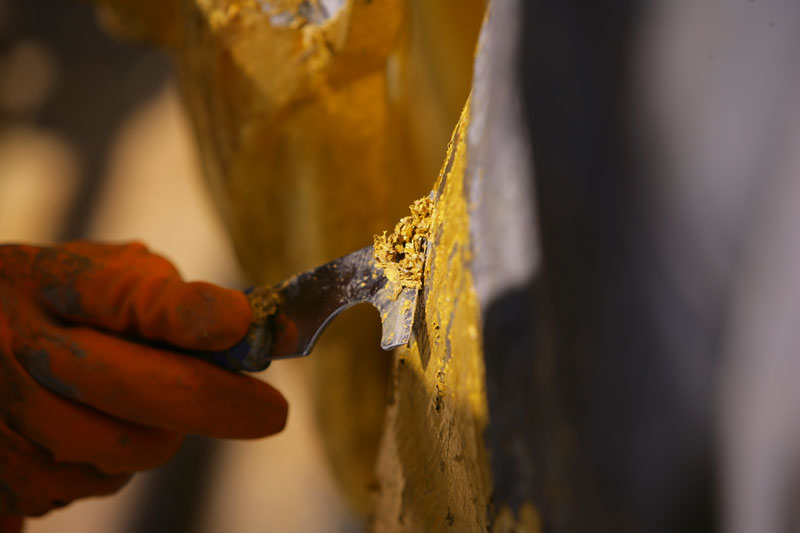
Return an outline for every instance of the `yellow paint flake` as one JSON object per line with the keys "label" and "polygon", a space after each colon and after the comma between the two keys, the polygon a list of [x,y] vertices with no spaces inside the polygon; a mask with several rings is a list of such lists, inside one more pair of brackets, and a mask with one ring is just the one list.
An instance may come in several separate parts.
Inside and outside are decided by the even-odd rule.
{"label": "yellow paint flake", "polygon": [[430,198],[425,197],[414,202],[410,207],[411,215],[402,218],[397,224],[391,234],[385,231],[380,235],[374,235],[374,256],[377,267],[381,268],[389,281],[393,286],[393,293],[392,298],[396,298],[404,288],[412,288],[419,289],[422,284],[422,277],[433,208],[433,204]]}

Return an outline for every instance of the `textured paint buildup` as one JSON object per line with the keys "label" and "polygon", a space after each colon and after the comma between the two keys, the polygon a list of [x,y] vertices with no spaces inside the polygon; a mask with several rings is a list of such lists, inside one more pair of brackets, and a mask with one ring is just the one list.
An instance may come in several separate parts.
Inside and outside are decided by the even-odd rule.
{"label": "textured paint buildup", "polygon": [[265,341],[263,337],[264,326],[272,315],[276,314],[280,301],[280,294],[271,288],[266,286],[260,286],[255,288],[247,295],[252,311],[252,319],[251,326],[247,335],[247,341],[252,346],[261,347]]}
{"label": "textured paint buildup", "polygon": [[391,234],[385,231],[380,235],[374,235],[374,257],[377,267],[381,268],[389,281],[393,286],[393,299],[397,297],[404,288],[414,288],[418,290],[421,286],[425,255],[431,223],[432,205],[431,198],[425,197],[416,201],[410,207],[411,215],[403,218],[398,222]]}
{"label": "textured paint buildup", "polygon": [[249,352],[243,360],[241,368],[251,370],[260,370],[264,368],[261,354],[264,350],[269,350],[272,342],[270,318],[276,314],[281,301],[280,293],[270,287],[260,286],[252,289],[247,296],[252,312],[252,321],[246,336],[246,340],[250,347]]}
{"label": "textured paint buildup", "polygon": [[269,287],[264,286],[255,287],[248,295],[248,297],[253,313],[253,323],[259,323],[264,322],[268,317],[276,313],[279,302],[279,293]]}

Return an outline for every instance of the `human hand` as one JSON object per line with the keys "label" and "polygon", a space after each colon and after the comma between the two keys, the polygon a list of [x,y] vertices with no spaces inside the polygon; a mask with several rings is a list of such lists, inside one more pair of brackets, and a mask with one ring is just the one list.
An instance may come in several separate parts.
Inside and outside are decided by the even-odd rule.
{"label": "human hand", "polygon": [[109,245],[75,242],[52,247],[0,245],[0,527],[15,520],[13,515],[36,516],[82,497],[112,493],[122,487],[134,472],[162,465],[178,450],[186,432],[224,438],[259,438],[282,430],[288,407],[280,393],[269,385],[251,377],[229,372],[187,355],[180,350],[224,350],[245,336],[251,320],[251,309],[245,295],[202,282],[184,283],[168,260],[148,252],[142,244]]}

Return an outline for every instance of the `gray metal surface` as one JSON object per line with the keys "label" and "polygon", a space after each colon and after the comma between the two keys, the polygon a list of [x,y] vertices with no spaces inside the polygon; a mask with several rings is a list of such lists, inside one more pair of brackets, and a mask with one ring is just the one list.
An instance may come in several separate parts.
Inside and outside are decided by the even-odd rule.
{"label": "gray metal surface", "polygon": [[370,303],[380,312],[382,326],[381,348],[388,350],[406,344],[409,340],[416,307],[417,289],[404,288],[395,299],[393,288],[380,268],[375,265],[372,245],[341,258],[293,277],[276,287],[279,294],[278,311],[270,318],[271,340],[268,349],[269,360],[308,355],[324,329],[336,315],[348,308],[361,303]]}

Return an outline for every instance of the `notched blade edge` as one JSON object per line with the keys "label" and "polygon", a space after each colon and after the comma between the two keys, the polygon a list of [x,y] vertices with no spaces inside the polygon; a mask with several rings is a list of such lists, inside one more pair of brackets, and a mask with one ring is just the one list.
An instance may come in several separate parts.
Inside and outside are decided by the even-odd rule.
{"label": "notched blade edge", "polygon": [[381,349],[390,350],[408,343],[411,336],[419,289],[413,288],[404,288],[395,299],[391,299],[392,294],[391,284],[386,284],[370,301],[378,310],[381,317],[382,328]]}

